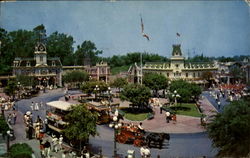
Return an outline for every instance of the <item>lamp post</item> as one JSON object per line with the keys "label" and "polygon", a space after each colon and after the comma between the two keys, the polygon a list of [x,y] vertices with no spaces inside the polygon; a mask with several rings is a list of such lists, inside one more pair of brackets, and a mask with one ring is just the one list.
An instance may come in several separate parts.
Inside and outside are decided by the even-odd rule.
{"label": "lamp post", "polygon": [[113,157],[116,158],[117,157],[117,153],[116,138],[117,133],[118,127],[119,129],[122,125],[123,124],[119,123],[119,121],[117,117],[118,116],[114,116],[113,118],[113,122],[109,124],[109,127],[114,129],[114,153]]}
{"label": "lamp post", "polygon": [[21,97],[20,94],[20,90],[21,86],[20,82],[17,83],[18,91],[18,99],[22,98]]}
{"label": "lamp post", "polygon": [[177,91],[176,89],[172,95],[173,98],[174,96],[175,100],[175,105],[177,105],[177,97],[181,97],[180,96],[177,92]]}
{"label": "lamp post", "polygon": [[7,153],[9,151],[10,145],[10,138],[12,135],[9,129],[6,133],[7,133]]}
{"label": "lamp post", "polygon": [[111,89],[112,88],[108,87],[108,96],[109,94],[108,99],[109,103],[109,107],[111,107]]}
{"label": "lamp post", "polygon": [[97,84],[94,89],[95,93],[95,100],[98,99],[98,94],[99,88]]}

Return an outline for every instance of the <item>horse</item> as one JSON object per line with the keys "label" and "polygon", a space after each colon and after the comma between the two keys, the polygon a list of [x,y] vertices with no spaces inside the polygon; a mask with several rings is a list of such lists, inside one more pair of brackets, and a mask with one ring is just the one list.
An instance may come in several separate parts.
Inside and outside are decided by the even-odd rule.
{"label": "horse", "polygon": [[169,141],[170,139],[170,135],[166,133],[149,133],[147,134],[146,135],[146,142],[149,147],[151,146],[151,142],[155,143],[153,144],[155,145],[159,145],[160,150],[162,147],[162,145],[165,139]]}

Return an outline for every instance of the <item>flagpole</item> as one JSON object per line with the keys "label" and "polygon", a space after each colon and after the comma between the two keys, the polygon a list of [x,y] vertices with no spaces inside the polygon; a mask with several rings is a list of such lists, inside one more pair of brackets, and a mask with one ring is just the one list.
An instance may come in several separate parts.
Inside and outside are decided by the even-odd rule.
{"label": "flagpole", "polygon": [[141,86],[142,84],[143,75],[142,68],[142,53],[141,51],[140,58],[141,70]]}

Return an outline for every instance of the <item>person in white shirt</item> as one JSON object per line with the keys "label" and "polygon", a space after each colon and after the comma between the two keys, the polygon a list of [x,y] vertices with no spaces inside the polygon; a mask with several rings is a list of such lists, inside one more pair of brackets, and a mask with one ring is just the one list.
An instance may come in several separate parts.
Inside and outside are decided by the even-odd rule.
{"label": "person in white shirt", "polygon": [[39,109],[39,105],[36,101],[34,110],[38,111]]}
{"label": "person in white shirt", "polygon": [[144,151],[145,158],[150,158],[151,154],[149,148],[147,146],[146,149]]}
{"label": "person in white shirt", "polygon": [[116,108],[114,115],[117,117],[118,117],[119,113],[118,109]]}
{"label": "person in white shirt", "polygon": [[58,144],[59,142],[59,150],[60,150],[64,149],[62,147],[63,140],[63,137],[64,136],[60,135],[59,140]]}
{"label": "person in white shirt", "polygon": [[164,114],[166,115],[166,120],[168,124],[170,119],[170,115],[171,115],[169,111],[168,111]]}
{"label": "person in white shirt", "polygon": [[140,124],[138,126],[139,130],[144,133],[145,131],[142,125],[142,122],[140,122]]}
{"label": "person in white shirt", "polygon": [[52,150],[56,152],[58,152],[58,145],[57,147],[58,143],[58,138],[54,135],[52,135],[52,148],[53,146]]}
{"label": "person in white shirt", "polygon": [[145,154],[144,153],[146,148],[144,147],[146,146],[142,146],[140,149],[141,158],[144,158],[145,156]]}

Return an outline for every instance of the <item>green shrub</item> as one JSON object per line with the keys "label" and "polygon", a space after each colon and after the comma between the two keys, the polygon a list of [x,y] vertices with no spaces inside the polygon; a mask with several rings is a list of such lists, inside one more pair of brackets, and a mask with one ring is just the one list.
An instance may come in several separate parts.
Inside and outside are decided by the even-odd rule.
{"label": "green shrub", "polygon": [[10,154],[10,158],[32,158],[32,153],[33,153],[32,149],[28,144],[24,143],[16,143],[18,144],[13,144],[10,148],[9,152]]}
{"label": "green shrub", "polygon": [[9,127],[3,116],[0,116],[0,134],[1,132],[4,136],[6,133],[9,129]]}

